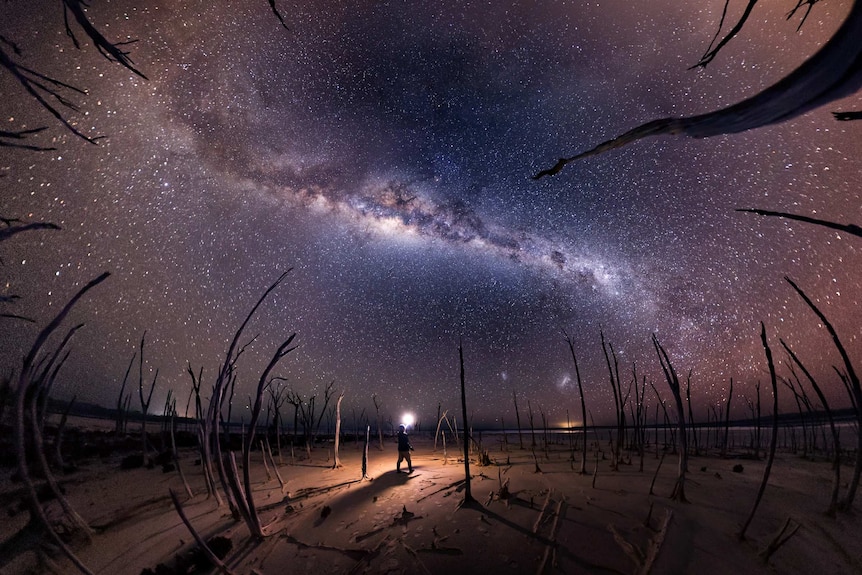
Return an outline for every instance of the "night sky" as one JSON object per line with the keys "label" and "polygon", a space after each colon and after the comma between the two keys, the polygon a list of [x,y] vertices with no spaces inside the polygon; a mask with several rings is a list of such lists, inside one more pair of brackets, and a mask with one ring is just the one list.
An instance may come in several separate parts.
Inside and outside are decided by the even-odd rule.
{"label": "night sky", "polygon": [[[613,419],[612,396],[600,343],[600,329],[617,352],[626,385],[634,363],[670,399],[651,341],[655,332],[683,377],[690,371],[697,418],[725,399],[731,376],[740,417],[758,379],[769,387],[759,323],[764,321],[782,375],[789,375],[777,338],[784,338],[826,387],[830,403],[849,405],[832,365],[841,363],[823,326],[783,279],[788,275],[822,307],[856,360],[861,358],[862,239],[796,222],[736,212],[737,208],[763,208],[861,225],[862,124],[833,121],[831,111],[862,109],[858,94],[779,125],[708,139],[657,137],[570,165],[557,176],[534,181],[530,175],[652,118],[703,113],[742,100],[783,77],[820,47],[846,15],[850,0],[818,2],[798,33],[799,16],[784,20],[795,1],[759,3],[746,27],[705,70],[691,69],[716,33],[724,1],[471,2],[279,2],[289,30],[283,28],[264,0],[224,4],[203,1],[93,2],[87,14],[111,41],[139,40],[124,47],[147,80],[102,57],[79,29],[80,51],[65,34],[60,3],[37,0],[6,3],[0,33],[17,44],[24,64],[88,91],[87,95],[64,92],[81,110],[64,112],[86,136],[106,136],[94,146],[64,129],[4,71],[0,76],[2,130],[49,127],[30,141],[57,149],[41,153],[0,147],[1,216],[57,223],[63,230],[28,232],[1,244],[3,294],[22,296],[1,310],[35,319],[0,321],[0,358],[4,376],[16,370],[37,333],[86,282],[107,270],[112,276],[86,296],[58,334],[83,321],[55,388],[55,396],[112,405],[130,359],[146,329],[145,380],[160,373],[152,405],[158,412],[171,388],[182,412],[189,390],[188,361],[210,386],[234,332],[260,295],[285,269],[294,268],[261,307],[243,339],[261,334],[241,359],[235,412],[247,417],[245,403],[275,347],[295,331],[299,347],[275,370],[295,392],[321,395],[329,381],[345,392],[344,409],[361,411],[376,393],[387,416],[410,411],[429,424],[439,405],[460,415],[458,344],[463,341],[469,409],[477,423],[514,423],[513,389],[553,424],[581,419],[577,387],[563,328],[576,343],[587,403],[597,422]],[[782,389],[782,409],[796,409],[787,390]]]}

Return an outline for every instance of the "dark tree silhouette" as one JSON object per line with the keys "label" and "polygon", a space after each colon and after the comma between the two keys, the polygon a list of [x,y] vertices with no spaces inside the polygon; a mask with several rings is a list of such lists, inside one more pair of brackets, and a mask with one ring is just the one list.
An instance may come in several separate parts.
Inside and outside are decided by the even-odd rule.
{"label": "dark tree silhouette", "polygon": [[671,390],[677,409],[678,427],[681,447],[679,456],[678,475],[670,498],[684,503],[688,502],[685,493],[685,476],[687,471],[688,457],[688,450],[686,432],[685,412],[681,396],[681,388],[678,376],[665,349],[659,342],[657,336],[653,333],[652,340],[668,385]]}
{"label": "dark tree silhouette", "polygon": [[814,224],[841,231],[857,236],[862,237],[862,227],[854,224],[841,224],[825,220],[814,218],[807,216],[788,213],[757,209],[737,209],[738,212],[743,212],[752,213],[764,216],[778,217]]}
{"label": "dark tree silhouette", "polygon": [[9,239],[18,233],[35,230],[43,229],[58,230],[62,229],[56,224],[48,222],[31,222],[27,223],[15,218],[10,218],[0,217],[0,222],[3,226],[0,230],[0,241],[4,241]]}
{"label": "dark tree silhouette", "polygon": [[744,540],[746,532],[750,524],[753,519],[767,485],[774,459],[777,445],[778,433],[778,398],[777,381],[772,354],[768,343],[765,326],[761,321],[761,340],[767,361],[772,389],[773,395],[773,412],[770,448],[768,455],[761,482],[757,492],[756,497],[751,510],[738,535],[738,539]]}
{"label": "dark tree silhouette", "polygon": [[[707,113],[688,117],[656,119],[636,127],[615,138],[584,152],[568,157],[560,158],[555,165],[536,174],[533,179],[557,174],[570,162],[616,149],[646,137],[661,135],[684,135],[697,138],[736,133],[788,120],[857,91],[862,83],[862,25],[862,0],[854,0],[846,20],[823,47],[797,68],[773,85],[734,105]],[[723,45],[721,41],[714,51]]]}
{"label": "dark tree silhouette", "polygon": [[[39,72],[19,61],[23,55],[22,51],[13,40],[0,35],[0,66],[12,75],[29,95],[69,131],[76,136],[94,145],[104,136],[89,136],[78,130],[60,109],[64,108],[72,112],[79,112],[79,107],[65,95],[71,92],[84,97],[88,91]],[[65,32],[75,47],[79,50],[83,47],[76,34],[74,23],[98,51],[103,56],[109,61],[120,65],[143,79],[149,79],[134,63],[125,47],[138,41],[111,42],[87,15],[88,4],[83,0],[62,0],[64,26]],[[26,138],[47,130],[47,125],[36,128],[17,131],[0,130],[0,147],[9,147],[35,151],[55,151],[56,147],[25,143]],[[274,0],[268,0],[271,10],[286,30],[287,25]],[[53,99],[58,105],[52,104]]]}
{"label": "dark tree silhouette", "polygon": [[587,439],[586,416],[587,418],[585,403],[581,378],[573,342],[569,335],[563,330],[564,337],[567,343],[571,353],[575,369],[580,399],[582,418],[582,434],[583,450],[580,471],[581,474],[586,474]]}
{"label": "dark tree silhouette", "polygon": [[862,472],[862,385],[845,348],[832,324],[801,288],[788,277],[784,277],[786,280],[825,326],[831,337],[835,346],[841,357],[845,367],[847,377],[849,381],[848,390],[855,405],[857,439],[856,458],[852,476],[845,499],[839,505],[840,510],[851,510]]}

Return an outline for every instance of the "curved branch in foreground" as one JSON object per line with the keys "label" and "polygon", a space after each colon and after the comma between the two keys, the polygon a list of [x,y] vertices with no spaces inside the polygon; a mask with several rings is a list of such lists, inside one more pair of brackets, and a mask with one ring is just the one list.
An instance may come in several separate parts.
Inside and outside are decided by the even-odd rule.
{"label": "curved branch in foreground", "polygon": [[657,119],[638,126],[613,139],[600,144],[592,149],[567,158],[560,158],[553,167],[538,172],[533,179],[557,174],[570,162],[612,150],[649,136],[666,135],[684,135],[695,138],[700,138],[740,132],[781,122],[796,117],[825,104],[853,93],[862,85],[862,23],[862,0],[854,0],[850,12],[842,25],[822,48],[781,80],[751,97],[736,104],[708,113],[689,117]]}
{"label": "curved branch in foreground", "polygon": [[[142,72],[135,68],[127,53],[118,47],[125,43],[112,43],[91,23],[84,11],[85,3],[80,0],[63,0],[64,11],[71,12],[78,24],[90,39],[101,54],[110,61],[115,61],[143,79],[149,79]],[[67,34],[72,40],[77,48],[79,45],[72,32],[68,22],[67,14],[64,12],[66,30]]]}
{"label": "curved branch in foreground", "polygon": [[745,539],[746,532],[753,519],[766,488],[774,461],[777,444],[779,410],[778,401],[777,378],[772,354],[768,342],[765,326],[761,321],[761,340],[764,350],[769,370],[773,396],[773,407],[770,449],[764,469],[762,479],[759,487],[751,510],[746,520],[737,536],[740,541]]}
{"label": "curved branch in foreground", "polygon": [[[55,107],[47,100],[52,99],[57,101],[62,106],[77,112],[77,107],[69,100],[61,94],[59,90],[70,90],[85,95],[85,91],[63,82],[37,72],[19,64],[0,47],[0,66],[6,69],[20,83],[24,90],[68,130],[76,136],[92,144],[96,144],[101,137],[90,137],[81,132]],[[18,135],[26,135],[39,132],[43,128],[21,131]],[[54,148],[47,148],[23,146],[11,146],[42,151]],[[11,147],[9,143],[5,143],[5,147]]]}
{"label": "curved branch in foreground", "polygon": [[862,227],[854,224],[840,224],[838,223],[802,215],[780,212],[758,209],[748,208],[750,209],[736,209],[737,212],[753,213],[758,215],[767,216],[779,217],[803,222],[822,226],[862,237]]}
{"label": "curved branch in foreground", "polygon": [[63,228],[53,223],[47,222],[35,222],[25,223],[20,220],[12,218],[6,218],[0,217],[0,224],[6,225],[0,229],[0,242],[4,241],[19,233],[34,230],[44,229],[59,230]]}
{"label": "curved branch in foreground", "polygon": [[862,407],[862,382],[854,369],[846,349],[842,343],[834,327],[824,314],[808,296],[793,280],[785,275],[785,279],[805,302],[811,310],[815,313],[830,335],[837,350],[843,361],[849,383],[848,392],[856,407],[855,412],[857,427],[857,438],[856,459],[852,476],[845,499],[840,504],[838,508],[845,511],[851,509],[862,474]]}
{"label": "curved branch in foreground", "polygon": [[28,136],[39,133],[47,129],[47,127],[40,127],[33,129],[13,131],[0,130],[0,147],[6,147],[30,150],[31,151],[51,151],[56,150],[56,147],[47,147],[30,144],[22,143]]}
{"label": "curved branch in foreground", "polygon": [[89,290],[95,287],[108,277],[109,273],[105,272],[89,282],[72,297],[48,325],[40,332],[24,360],[21,373],[19,374],[15,400],[15,448],[18,461],[18,472],[24,483],[30,509],[35,518],[44,528],[48,536],[72,562],[78,570],[86,575],[92,575],[92,571],[79,559],[54,530],[40,503],[36,488],[31,477],[27,460],[25,433],[25,406],[28,392],[32,393],[38,385],[38,381],[34,381],[35,359],[51,334],[55,331],[77,303]]}

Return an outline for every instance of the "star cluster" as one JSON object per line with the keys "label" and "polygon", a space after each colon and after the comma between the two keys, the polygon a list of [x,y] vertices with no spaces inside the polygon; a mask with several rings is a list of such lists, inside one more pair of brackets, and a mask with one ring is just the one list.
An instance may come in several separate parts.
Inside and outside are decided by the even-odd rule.
{"label": "star cluster", "polygon": [[[859,358],[860,239],[794,222],[737,212],[737,208],[765,208],[860,224],[861,130],[854,122],[835,122],[825,108],[776,126],[702,140],[659,138],[578,163],[557,176],[533,182],[535,171],[653,117],[700,113],[740,100],[783,76],[810,55],[837,28],[850,2],[819,2],[799,32],[778,7],[759,5],[750,23],[706,70],[689,70],[715,33],[724,2],[567,2],[299,3],[283,9],[289,29],[282,28],[265,1],[229,6],[193,0],[132,8],[123,2],[96,2],[87,12],[112,41],[138,40],[124,47],[147,80],[101,57],[92,46],[73,47],[53,2],[9,3],[0,33],[15,41],[31,66],[87,90],[70,117],[87,136],[106,136],[94,146],[64,130],[7,75],[0,77],[6,130],[49,125],[54,152],[2,151],[3,216],[58,223],[63,230],[28,232],[0,245],[5,294],[22,296],[3,310],[37,320],[0,322],[0,355],[6,374],[14,370],[38,331],[80,286],[106,269],[113,276],[77,306],[74,322],[84,322],[55,394],[113,405],[127,364],[146,329],[145,371],[161,373],[153,405],[171,389],[180,398],[189,393],[188,364],[212,379],[236,328],[269,284],[290,267],[289,279],[267,299],[248,330],[259,336],[241,361],[238,397],[246,398],[274,347],[295,330],[299,346],[279,367],[284,384],[307,397],[333,381],[358,412],[376,395],[393,418],[408,410],[429,421],[438,409],[458,406],[458,342],[464,347],[470,408],[479,423],[510,420],[512,390],[542,407],[554,423],[580,412],[573,366],[562,329],[575,341],[588,404],[597,419],[610,419],[612,399],[599,333],[612,342],[627,382],[632,368],[664,389],[650,335],[657,334],[681,375],[691,370],[692,396],[701,412],[724,400],[731,376],[739,396],[752,397],[754,382],[768,377],[758,332],[762,320],[774,342],[783,337],[819,376],[839,405],[847,402],[832,365],[840,362],[823,327],[783,278],[792,277],[822,308]],[[858,95],[840,105],[858,109]]]}

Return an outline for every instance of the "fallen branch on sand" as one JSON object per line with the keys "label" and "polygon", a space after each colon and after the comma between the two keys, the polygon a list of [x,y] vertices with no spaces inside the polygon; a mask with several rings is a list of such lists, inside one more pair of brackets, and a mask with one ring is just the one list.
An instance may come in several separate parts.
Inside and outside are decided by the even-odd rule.
{"label": "fallen branch on sand", "polygon": [[607,526],[608,531],[612,533],[615,541],[625,553],[635,564],[639,568],[637,572],[642,575],[647,575],[656,559],[663,544],[672,515],[672,511],[668,509],[661,526],[655,536],[650,541],[645,552],[625,539],[617,530],[612,523]]}
{"label": "fallen branch on sand", "polygon": [[545,570],[550,557],[552,560],[552,564],[556,564],[556,542],[555,538],[559,521],[564,511],[563,505],[565,501],[563,497],[558,503],[555,512],[555,516],[548,539],[550,539],[545,549],[542,560],[536,574],[541,575]]}

